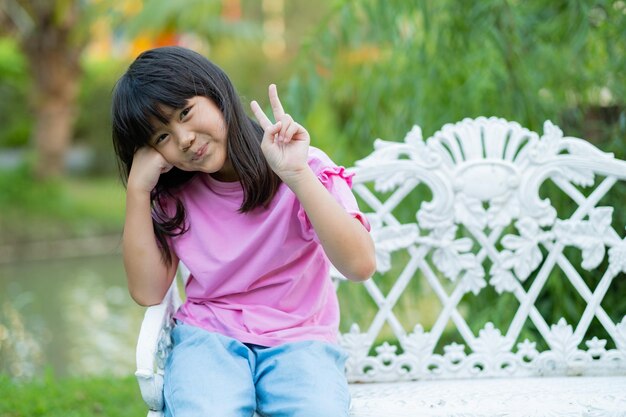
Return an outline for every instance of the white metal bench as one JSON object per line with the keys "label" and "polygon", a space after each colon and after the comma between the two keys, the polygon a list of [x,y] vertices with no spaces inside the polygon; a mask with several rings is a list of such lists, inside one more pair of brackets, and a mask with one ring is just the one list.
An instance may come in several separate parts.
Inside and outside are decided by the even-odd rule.
{"label": "white metal bench", "polygon": [[[418,126],[414,127],[402,142],[375,141],[373,153],[355,165],[354,191],[370,221],[377,251],[378,273],[364,284],[339,283],[340,295],[361,292],[362,298],[341,304],[345,314],[362,310],[368,302],[375,307],[341,336],[341,342],[350,355],[346,370],[352,389],[351,416],[626,416],[626,314],[603,302],[620,289],[626,298],[626,241],[623,230],[615,230],[612,214],[624,206],[604,206],[605,196],[617,182],[626,180],[626,164],[579,138],[565,137],[558,127],[546,121],[542,136],[515,123],[495,118],[477,118],[446,125],[425,141]],[[148,308],[137,347],[137,374],[142,394],[151,411],[148,416],[158,416],[162,407],[162,365],[168,349],[171,316],[181,301],[174,285],[161,305]],[[559,306],[568,301],[555,291],[560,285],[576,297],[573,302],[580,314],[574,318],[552,317],[548,304]],[[568,201],[556,205],[559,195]]]}

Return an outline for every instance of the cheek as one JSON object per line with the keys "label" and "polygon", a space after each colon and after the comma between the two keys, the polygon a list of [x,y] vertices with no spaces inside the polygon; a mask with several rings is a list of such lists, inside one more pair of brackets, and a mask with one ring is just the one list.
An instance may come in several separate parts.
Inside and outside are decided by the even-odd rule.
{"label": "cheek", "polygon": [[161,149],[157,149],[157,150],[166,161],[171,164],[175,164],[173,163],[175,162],[169,153]]}
{"label": "cheek", "polygon": [[166,146],[159,149],[156,149],[167,162],[172,165],[183,170],[182,166],[183,162],[178,155],[178,151],[177,153],[176,150]]}

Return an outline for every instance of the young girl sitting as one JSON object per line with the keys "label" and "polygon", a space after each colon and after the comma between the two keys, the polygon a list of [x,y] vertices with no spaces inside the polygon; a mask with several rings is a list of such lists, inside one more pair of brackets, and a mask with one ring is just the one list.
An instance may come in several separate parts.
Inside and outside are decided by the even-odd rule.
{"label": "young girl sitting", "polygon": [[330,262],[349,280],[361,281],[370,277],[375,269],[374,247],[368,232],[369,226],[350,190],[351,177],[319,150],[309,146],[309,133],[284,112],[274,84],[269,87],[269,98],[275,122],[271,121],[254,100],[250,106],[258,123],[246,115],[231,82],[222,70],[198,53],[179,47],[166,47],[145,51],[134,61],[115,86],[113,101],[113,141],[127,189],[126,216],[123,239],[123,255],[130,294],[137,303],[146,306],[160,303],[173,280],[179,259],[192,272],[186,286],[186,301],[175,315],[176,324],[172,332],[173,348],[165,367],[164,394],[166,416],[251,417],[255,411],[267,417],[339,417],[348,415],[349,393],[344,371],[345,354],[337,344],[339,309],[335,291],[329,276]]}

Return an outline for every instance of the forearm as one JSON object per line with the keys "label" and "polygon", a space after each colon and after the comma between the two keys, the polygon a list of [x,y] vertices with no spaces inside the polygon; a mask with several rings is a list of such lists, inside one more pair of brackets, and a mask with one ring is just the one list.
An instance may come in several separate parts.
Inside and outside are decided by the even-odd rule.
{"label": "forearm", "polygon": [[272,169],[296,195],[305,210],[330,261],[346,278],[357,281],[368,279],[375,271],[375,259],[374,246],[370,235],[360,222],[351,217],[326,189],[314,174],[307,163],[310,139],[308,132],[289,115],[285,113],[277,93],[276,86],[271,84],[268,92],[275,123],[268,118],[256,101],[251,102],[252,111],[264,130],[264,134],[261,146],[266,159]]}
{"label": "forearm", "polygon": [[163,259],[153,231],[149,193],[142,191],[137,191],[128,189],[126,203],[126,216],[123,239],[123,255],[129,291],[134,300],[141,305],[154,305],[161,302],[171,283],[177,266],[177,260],[175,256],[171,265],[167,265]]}
{"label": "forearm", "polygon": [[361,222],[349,215],[328,191],[310,169],[306,169],[295,178],[289,179],[287,184],[294,192],[304,208],[326,254],[335,267],[348,279],[356,281],[361,281],[369,278],[375,272],[375,256],[373,242],[368,232]]}

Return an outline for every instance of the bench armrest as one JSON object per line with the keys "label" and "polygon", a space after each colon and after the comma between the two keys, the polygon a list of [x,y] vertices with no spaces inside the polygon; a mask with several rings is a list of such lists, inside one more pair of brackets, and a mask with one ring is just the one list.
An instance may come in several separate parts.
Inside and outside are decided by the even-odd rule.
{"label": "bench armrest", "polygon": [[182,303],[177,286],[177,281],[175,278],[162,303],[147,308],[140,330],[136,351],[136,358],[137,368],[135,375],[138,381],[142,397],[148,406],[150,410],[163,410],[163,372],[166,358],[171,348],[171,341],[170,334],[173,324],[173,316]]}

